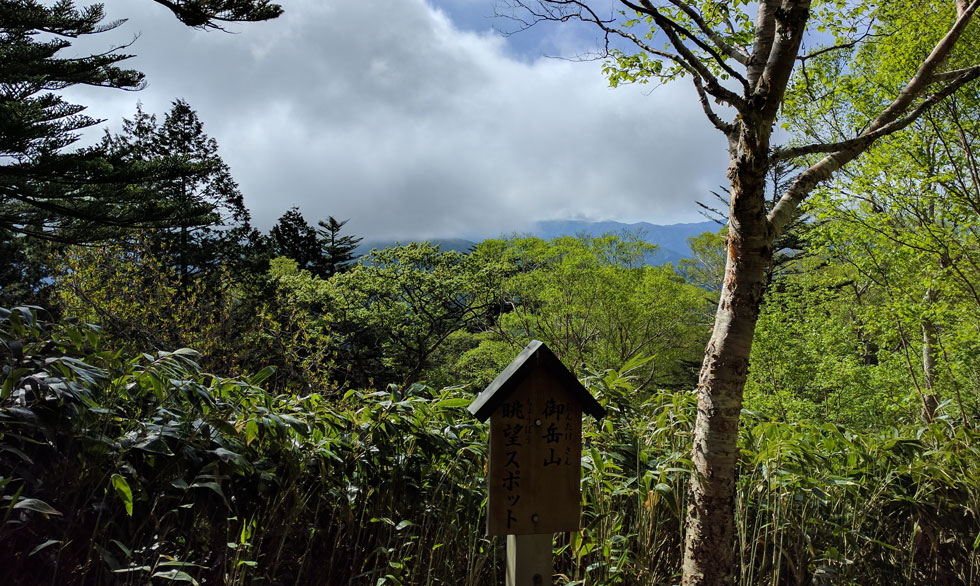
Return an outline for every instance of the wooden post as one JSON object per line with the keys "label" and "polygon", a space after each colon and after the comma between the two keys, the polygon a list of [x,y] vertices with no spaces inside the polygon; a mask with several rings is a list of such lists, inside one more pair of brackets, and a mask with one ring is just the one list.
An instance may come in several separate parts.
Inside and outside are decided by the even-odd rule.
{"label": "wooden post", "polygon": [[552,552],[553,534],[532,534],[528,535],[507,535],[506,568],[506,586],[551,586],[554,571]]}
{"label": "wooden post", "polygon": [[488,472],[489,489],[487,530],[489,535],[507,535],[506,586],[551,586],[554,572],[552,546],[554,533],[580,530],[581,431],[583,411],[599,419],[606,412],[557,357],[539,341],[532,341],[469,406],[469,411],[481,421],[490,420],[490,441]]}

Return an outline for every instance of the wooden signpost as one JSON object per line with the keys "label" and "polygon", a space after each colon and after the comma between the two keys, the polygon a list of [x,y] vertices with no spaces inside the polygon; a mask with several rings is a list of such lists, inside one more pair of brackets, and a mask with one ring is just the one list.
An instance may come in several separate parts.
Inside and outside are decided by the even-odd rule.
{"label": "wooden signpost", "polygon": [[529,586],[550,584],[553,571],[552,540],[555,532],[578,531],[580,522],[581,430],[583,412],[600,419],[606,412],[575,377],[541,341],[532,341],[469,406],[468,410],[482,422],[490,418],[489,489],[487,530],[489,535],[507,535],[506,586]]}

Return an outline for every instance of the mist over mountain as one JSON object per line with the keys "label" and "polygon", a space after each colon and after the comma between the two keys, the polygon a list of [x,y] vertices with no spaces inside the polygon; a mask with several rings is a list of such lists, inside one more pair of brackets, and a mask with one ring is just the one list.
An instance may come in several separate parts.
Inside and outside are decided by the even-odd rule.
{"label": "mist over mountain", "polygon": [[[659,225],[646,222],[630,223],[610,221],[562,220],[538,221],[530,231],[517,232],[517,236],[533,236],[548,240],[561,236],[578,236],[582,235],[595,237],[610,233],[615,234],[631,233],[640,235],[646,241],[659,247],[655,253],[647,260],[649,264],[656,265],[675,263],[679,260],[690,256],[691,252],[687,242],[688,238],[699,235],[707,231],[717,232],[721,226],[713,221]],[[440,246],[444,250],[454,250],[468,253],[478,242],[460,238],[432,238],[427,241]],[[411,239],[401,240],[380,240],[364,241],[354,253],[362,255],[375,248],[385,248],[401,244],[407,244]]]}

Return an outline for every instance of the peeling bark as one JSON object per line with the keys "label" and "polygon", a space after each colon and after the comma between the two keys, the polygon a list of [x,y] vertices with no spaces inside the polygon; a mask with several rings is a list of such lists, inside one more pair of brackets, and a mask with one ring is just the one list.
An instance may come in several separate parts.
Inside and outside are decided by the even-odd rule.
{"label": "peeling bark", "polygon": [[772,235],[766,216],[764,192],[766,172],[768,168],[768,129],[759,130],[756,125],[743,123],[730,151],[731,206],[726,270],[712,335],[706,350],[698,385],[698,412],[695,427],[693,458],[694,468],[690,483],[683,568],[683,585],[688,586],[732,584],[735,565],[733,555],[734,530],[732,522],[737,454],[736,440],[742,401],[742,391],[747,375],[752,341],[772,257]]}

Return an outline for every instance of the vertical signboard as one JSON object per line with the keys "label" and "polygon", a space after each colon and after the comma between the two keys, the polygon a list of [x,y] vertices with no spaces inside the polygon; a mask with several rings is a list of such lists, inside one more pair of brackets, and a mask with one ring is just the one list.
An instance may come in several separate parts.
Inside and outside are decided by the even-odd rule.
{"label": "vertical signboard", "polygon": [[551,533],[580,530],[581,426],[582,408],[580,402],[543,368],[530,373],[501,403],[490,417],[490,438],[488,535],[517,535]]}

